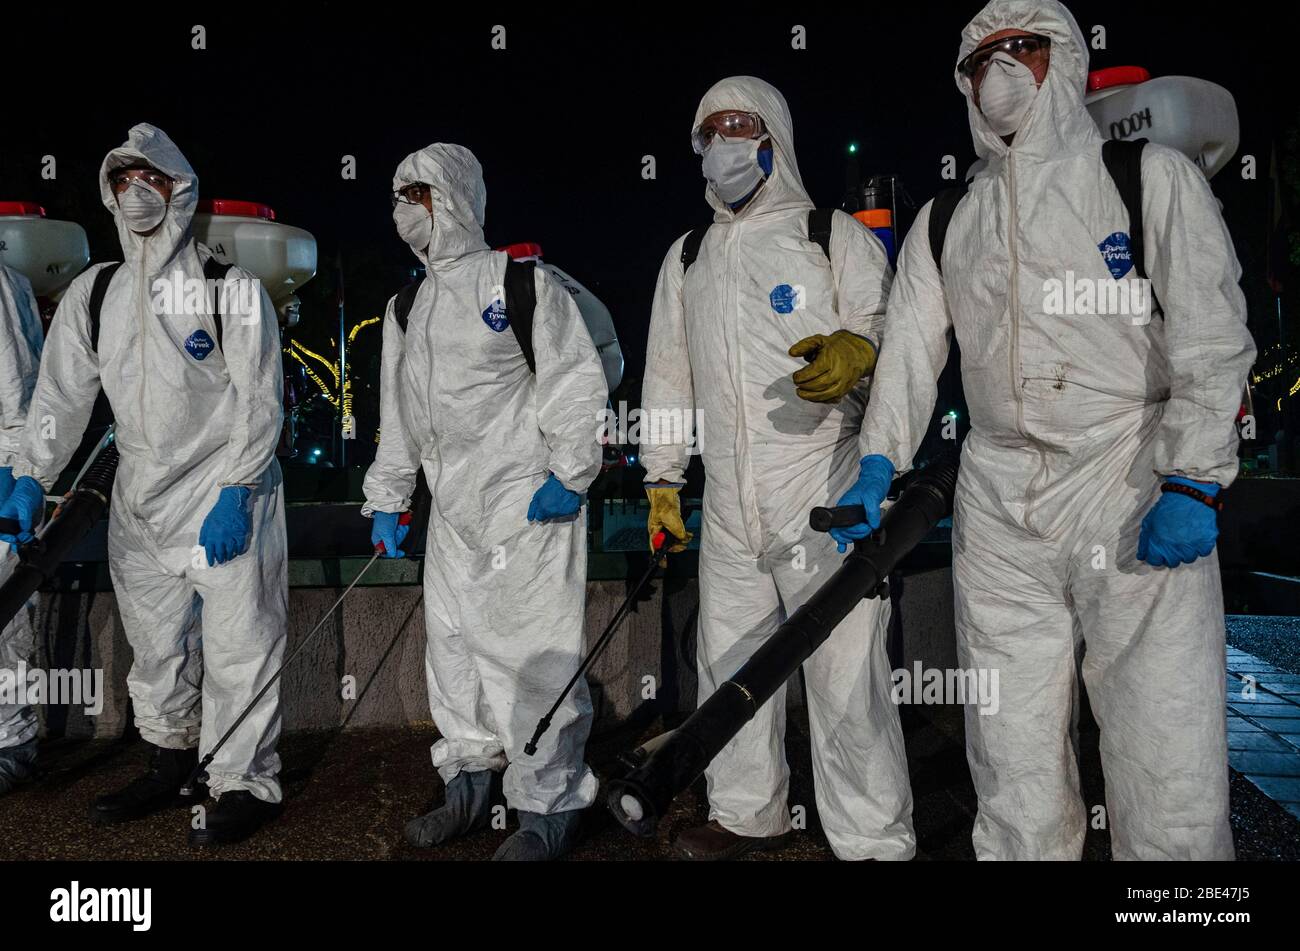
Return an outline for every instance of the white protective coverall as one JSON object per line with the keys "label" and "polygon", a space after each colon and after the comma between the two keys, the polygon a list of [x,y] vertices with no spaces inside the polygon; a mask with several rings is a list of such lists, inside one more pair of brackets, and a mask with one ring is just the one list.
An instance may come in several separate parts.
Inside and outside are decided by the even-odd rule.
{"label": "white protective coverall", "polygon": [[[999,670],[1000,710],[986,717],[966,707],[967,751],[980,805],[972,839],[979,858],[1079,859],[1086,831],[1074,742],[1078,660],[1100,730],[1111,842],[1117,859],[1231,859],[1225,720],[1224,616],[1216,555],[1174,568],[1154,568],[1135,560],[1140,521],[1157,500],[1163,475],[1229,484],[1237,472],[1235,419],[1254,352],[1230,237],[1203,173],[1174,149],[1148,144],[1142,162],[1146,262],[1164,317],[1052,314],[1048,281],[1112,279],[1101,245],[1128,244],[1129,216],[1101,158],[1102,137],[1083,105],[1089,54],[1071,13],[1054,0],[993,0],[963,31],[960,58],[997,30],[1016,28],[1051,37],[1049,70],[1011,148],[995,135],[973,103],[967,111],[978,154],[990,163],[954,212],[938,272],[928,242],[929,204],[920,213],[904,248],[889,305],[887,333],[864,426],[861,452],[887,456],[900,470],[910,465],[930,420],[951,329],[957,336],[972,429],[963,447],[954,521],[954,566],[958,652],[964,667]],[[970,100],[970,83],[958,74],[958,86]]]}
{"label": "white protective coverall", "polygon": [[[808,213],[814,207],[802,184],[794,153],[790,109],[777,89],[751,76],[721,80],[704,95],[692,127],[714,112],[730,109],[757,112],[772,137],[773,172],[746,206],[736,214],[706,186],[706,197],[716,213],[695,261],[683,277],[682,238],[672,244],[661,268],[652,311],[643,394],[642,455],[648,482],[682,482],[689,450],[668,419],[693,413],[706,472],[699,577],[701,602],[698,631],[699,701],[703,701],[750,658],[753,653],[843,562],[832,539],[808,528],[809,509],[833,503],[858,475],[857,437],[869,386],[863,382],[836,404],[799,399],[791,377],[806,361],[788,356],[788,348],[805,337],[847,329],[879,343],[891,271],[880,240],[846,213],[834,214],[829,260],[808,234]],[[876,599],[863,601],[804,665],[818,814],[833,851],[842,859],[907,859],[915,853],[910,791],[902,733],[891,693],[886,647],[889,602]],[[789,772],[784,755],[786,700],[784,687],[748,723],[707,769],[711,817],[736,834],[758,837],[780,835],[792,828],[787,803]]]}
{"label": "white protective coverall", "polygon": [[[0,467],[12,467],[18,455],[31,397],[38,375],[43,336],[38,306],[29,281],[23,274],[0,264]],[[34,597],[0,633],[0,676],[16,684],[20,665],[30,663],[35,647],[34,617],[36,602]],[[32,707],[0,701],[0,750],[21,745],[36,736],[38,729],[37,717]],[[0,585],[8,580],[17,564],[17,555],[8,543],[0,542]]]}
{"label": "white protective coverall", "polygon": [[[135,656],[128,684],[140,733],[150,743],[175,750],[197,746],[204,756],[278,667],[284,646],[287,605],[287,553],[280,469],[274,455],[282,424],[282,372],[276,312],[250,273],[234,267],[226,277],[222,343],[216,347],[216,292],[197,294],[210,251],[191,236],[191,221],[198,198],[198,177],[162,130],[144,123],[131,128],[126,143],[108,153],[99,174],[103,204],[114,213],[125,262],[112,279],[102,306],[98,354],[91,348],[89,302],[96,266],[72,282],[56,312],[47,340],[16,475],[30,475],[49,490],[77,447],[101,385],[112,406],[121,461],[114,484],[108,540],[110,573],[125,632]],[[276,744],[280,728],[278,688],[273,686],[208,768],[212,794],[244,789],[269,802],[281,801]],[[119,213],[108,175],[117,167],[144,161],[176,180],[163,222],[148,238],[131,231]],[[224,485],[250,488],[252,534],[246,553],[212,568],[197,543],[202,524]],[[52,429],[38,425],[47,416],[55,421]]]}
{"label": "white protective coverall", "polygon": [[487,194],[480,164],[467,148],[438,143],[407,156],[393,177],[394,190],[419,182],[433,187],[432,243],[418,256],[428,269],[402,333],[390,301],[384,321],[380,446],[364,481],[365,514],[407,511],[421,465],[432,495],[424,574],[427,685],[432,716],[441,736],[432,748],[432,762],[447,783],[463,770],[506,769],[503,785],[509,807],[542,815],[581,809],[593,802],[598,782],[582,758],[593,715],[587,684],[580,678],[533,755],[523,752],[535,726],[577,669],[583,651],[587,547],[585,504],[573,521],[528,522],[529,502],[551,472],[572,492],[584,493],[600,470],[599,427],[607,391],[599,355],[569,294],[537,268],[533,340],[537,373],[531,373],[509,322],[501,320],[507,254],[490,251],[482,234]]}

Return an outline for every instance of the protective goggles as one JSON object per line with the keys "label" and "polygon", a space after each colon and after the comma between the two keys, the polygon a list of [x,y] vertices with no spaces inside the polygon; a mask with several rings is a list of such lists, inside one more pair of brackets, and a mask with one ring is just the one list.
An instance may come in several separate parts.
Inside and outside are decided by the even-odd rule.
{"label": "protective goggles", "polygon": [[1038,35],[1022,35],[1008,37],[986,44],[973,51],[958,64],[958,70],[961,75],[972,80],[985,68],[995,53],[1001,52],[1030,67],[1040,62],[1042,57],[1048,53],[1051,41],[1049,37]]}
{"label": "protective goggles", "polygon": [[160,192],[174,184],[173,179],[161,172],[150,167],[123,167],[111,171],[108,175],[108,180],[115,193],[123,190],[133,181],[142,181]]}
{"label": "protective goggles", "polygon": [[400,203],[422,204],[425,197],[434,195],[433,187],[425,183],[416,182],[405,186],[392,193],[391,200],[394,208]]}
{"label": "protective goggles", "polygon": [[761,116],[755,113],[735,111],[716,114],[708,117],[692,135],[692,145],[695,153],[703,155],[717,134],[729,139],[756,139],[767,133]]}

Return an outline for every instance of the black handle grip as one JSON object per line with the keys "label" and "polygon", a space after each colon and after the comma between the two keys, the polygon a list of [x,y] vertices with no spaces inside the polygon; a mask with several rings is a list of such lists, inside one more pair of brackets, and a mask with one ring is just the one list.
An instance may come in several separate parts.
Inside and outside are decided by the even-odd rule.
{"label": "black handle grip", "polygon": [[833,528],[846,527],[867,522],[865,508],[860,505],[850,505],[833,507],[818,507],[811,510],[809,520],[810,527],[816,532],[826,532]]}
{"label": "black handle grip", "polygon": [[4,534],[16,536],[22,531],[20,523],[16,519],[0,518],[0,534]]}

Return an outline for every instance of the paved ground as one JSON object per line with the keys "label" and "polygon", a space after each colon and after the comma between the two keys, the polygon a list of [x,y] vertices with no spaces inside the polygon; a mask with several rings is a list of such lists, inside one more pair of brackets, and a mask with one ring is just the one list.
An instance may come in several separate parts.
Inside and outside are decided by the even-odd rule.
{"label": "paved ground", "polygon": [[[487,859],[508,832],[488,831],[436,852],[411,849],[401,838],[402,823],[441,796],[441,787],[429,764],[428,747],[434,735],[431,727],[402,730],[304,734],[289,737],[283,744],[288,805],[285,815],[252,841],[215,852],[192,851],[185,843],[186,813],[174,812],[120,827],[92,827],[84,819],[93,796],[126,782],[144,763],[148,752],[142,743],[55,742],[44,749],[44,778],[0,801],[0,859]],[[929,708],[923,713],[903,708],[915,801],[915,816],[922,859],[971,859],[970,835],[974,799],[960,741],[960,711]],[[1233,823],[1239,858],[1300,860],[1300,822],[1235,773],[1233,777]],[[624,832],[603,809],[592,810],[574,860],[650,860],[674,858],[670,841],[680,829],[706,818],[699,786],[677,801],[675,810],[654,839],[637,839]],[[832,856],[817,826],[811,788],[806,725],[802,717],[792,713],[787,744],[793,770],[790,803],[808,805],[811,826],[782,851],[754,856],[753,860],[829,860]],[[1095,724],[1085,723],[1081,729],[1085,801],[1100,802],[1102,796]],[[636,738],[611,734],[595,740],[589,754],[598,771],[610,774],[617,753],[634,745]],[[1108,859],[1110,846],[1105,832],[1090,831],[1084,858]]]}
{"label": "paved ground", "polygon": [[1226,615],[1227,641],[1230,647],[1249,654],[1288,673],[1300,675],[1300,617],[1259,615]]}

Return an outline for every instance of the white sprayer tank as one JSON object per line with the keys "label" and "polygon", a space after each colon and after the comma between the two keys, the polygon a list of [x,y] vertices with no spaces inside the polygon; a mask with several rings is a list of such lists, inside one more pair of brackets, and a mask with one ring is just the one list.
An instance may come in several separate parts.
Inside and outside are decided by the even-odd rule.
{"label": "white sprayer tank", "polygon": [[44,209],[35,203],[0,201],[0,263],[24,275],[30,281],[35,296],[55,300],[89,262],[89,251],[86,233],[79,224],[46,218]]}
{"label": "white sprayer tank", "polygon": [[564,271],[552,264],[542,261],[542,247],[535,243],[519,243],[497,249],[508,253],[515,261],[534,261],[574,298],[589,333],[598,350],[609,390],[612,394],[622,380],[624,362],[613,321],[609,310],[590,290]]}
{"label": "white sprayer tank", "polygon": [[1176,149],[1192,160],[1209,179],[1223,168],[1236,153],[1240,138],[1239,120],[1234,98],[1226,89],[1208,81],[1184,76],[1151,77],[1142,67],[1122,66],[1091,72],[1085,103],[1104,138],[1126,140],[1142,138]]}
{"label": "white sprayer tank", "polygon": [[193,222],[193,233],[196,239],[210,249],[219,260],[236,265],[250,272],[260,280],[286,325],[291,326],[297,322],[297,290],[315,275],[317,267],[317,247],[314,237],[307,231],[275,221],[275,212],[268,206],[253,202],[218,199],[200,201]]}

